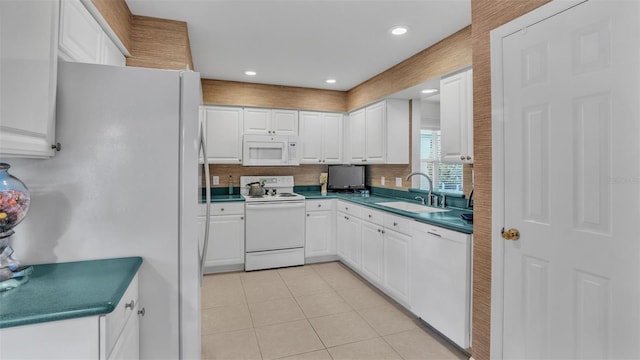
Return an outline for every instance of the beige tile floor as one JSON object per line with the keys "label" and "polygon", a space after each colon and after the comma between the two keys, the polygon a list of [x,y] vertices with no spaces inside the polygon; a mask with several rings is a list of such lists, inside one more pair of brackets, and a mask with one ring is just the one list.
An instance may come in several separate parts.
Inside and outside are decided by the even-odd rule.
{"label": "beige tile floor", "polygon": [[336,360],[357,359],[467,359],[464,355],[441,340],[431,335],[416,318],[340,263],[333,262],[288,268],[250,272],[218,274],[205,276],[202,288],[202,359],[238,359],[318,359]]}

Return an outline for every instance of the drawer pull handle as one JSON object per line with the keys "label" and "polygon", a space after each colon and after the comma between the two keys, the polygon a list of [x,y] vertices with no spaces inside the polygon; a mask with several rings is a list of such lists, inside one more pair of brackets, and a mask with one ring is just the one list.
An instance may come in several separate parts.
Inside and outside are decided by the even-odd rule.
{"label": "drawer pull handle", "polygon": [[308,213],[305,215],[308,217],[310,217],[310,214]]}
{"label": "drawer pull handle", "polygon": [[372,215],[370,214],[367,216],[370,218],[372,218]]}
{"label": "drawer pull handle", "polygon": [[320,208],[320,207],[323,205],[319,204],[316,206]]}
{"label": "drawer pull handle", "polygon": [[397,226],[398,225],[397,222],[393,222],[393,226]]}
{"label": "drawer pull handle", "polygon": [[223,211],[226,209],[222,208],[219,210],[223,212]]}
{"label": "drawer pull handle", "polygon": [[428,231],[427,233],[438,237],[441,237],[442,235]]}
{"label": "drawer pull handle", "polygon": [[138,310],[138,315],[142,316],[143,317],[145,316],[146,312],[145,308],[143,307],[142,309]]}
{"label": "drawer pull handle", "polygon": [[244,220],[244,216],[241,216],[240,219],[243,220]]}
{"label": "drawer pull handle", "polygon": [[133,309],[135,306],[135,302],[136,301],[132,300],[128,303],[125,303],[125,309],[129,308],[129,309],[133,310]]}

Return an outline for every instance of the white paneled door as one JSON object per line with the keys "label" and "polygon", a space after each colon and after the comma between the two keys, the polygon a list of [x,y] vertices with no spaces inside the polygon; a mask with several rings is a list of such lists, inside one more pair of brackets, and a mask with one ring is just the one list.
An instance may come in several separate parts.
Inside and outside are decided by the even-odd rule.
{"label": "white paneled door", "polygon": [[507,359],[640,358],[640,176],[640,37],[640,1],[597,1],[591,0],[526,27],[502,38],[502,114],[504,122],[504,227],[519,230],[519,239],[504,240],[503,357]]}

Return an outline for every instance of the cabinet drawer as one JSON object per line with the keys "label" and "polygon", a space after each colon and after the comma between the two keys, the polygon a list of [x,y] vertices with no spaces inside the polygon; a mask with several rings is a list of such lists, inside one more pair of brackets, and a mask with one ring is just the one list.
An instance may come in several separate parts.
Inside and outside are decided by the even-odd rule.
{"label": "cabinet drawer", "polygon": [[384,227],[404,234],[409,235],[412,233],[412,225],[414,221],[410,219],[405,218],[391,215],[387,214],[384,214]]}
{"label": "cabinet drawer", "polygon": [[105,329],[105,349],[107,354],[110,353],[125,325],[130,316],[137,316],[138,302],[138,275],[136,274],[132,281],[113,311],[105,316],[105,320],[106,324]]}
{"label": "cabinet drawer", "polygon": [[354,216],[360,218],[362,217],[362,213],[364,209],[364,208],[361,207],[352,203],[339,201],[338,204],[338,211],[346,213]]}
{"label": "cabinet drawer", "polygon": [[307,200],[306,203],[306,210],[307,212],[314,211],[321,211],[332,210],[334,207],[334,200],[328,199],[326,200]]}
{"label": "cabinet drawer", "polygon": [[[212,216],[221,215],[240,215],[244,214],[244,202],[221,202],[217,203],[210,203],[210,213]],[[199,215],[203,216],[206,215],[206,205],[202,204],[199,207]]]}
{"label": "cabinet drawer", "polygon": [[363,220],[382,226],[383,226],[383,218],[384,214],[382,212],[368,208],[364,208],[361,215]]}

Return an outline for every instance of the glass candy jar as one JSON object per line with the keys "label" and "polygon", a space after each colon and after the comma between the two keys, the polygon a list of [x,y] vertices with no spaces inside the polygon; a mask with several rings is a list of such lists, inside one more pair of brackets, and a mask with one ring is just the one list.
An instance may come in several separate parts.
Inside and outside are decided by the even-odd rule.
{"label": "glass candy jar", "polygon": [[28,189],[20,180],[8,173],[10,165],[5,163],[0,163],[0,291],[11,289],[27,281],[28,269],[23,268],[20,262],[12,257],[13,251],[9,243],[10,238],[14,233],[13,228],[21,222],[27,214],[30,203],[30,195]]}

